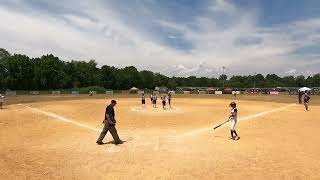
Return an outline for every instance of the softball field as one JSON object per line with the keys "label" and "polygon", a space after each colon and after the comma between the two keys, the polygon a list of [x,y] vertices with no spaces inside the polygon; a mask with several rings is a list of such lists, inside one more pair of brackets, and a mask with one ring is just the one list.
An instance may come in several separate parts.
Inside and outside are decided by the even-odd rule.
{"label": "softball field", "polygon": [[[173,97],[173,108],[163,111],[159,100],[158,107],[154,109],[147,98],[147,107],[142,108],[139,95],[124,96],[120,95],[110,96],[64,96],[24,96],[8,97],[6,108],[0,111],[0,179],[185,179],[320,179],[320,146],[318,133],[320,126],[320,96],[312,96],[310,111],[305,111],[303,105],[296,104],[297,97],[284,95],[276,96],[262,96],[240,95],[235,101],[231,95],[216,96],[212,95],[177,95]],[[117,146],[112,144],[112,136],[108,133],[105,140],[107,144],[100,146],[96,145],[96,140],[103,126],[104,110],[112,98],[116,99],[118,104],[115,108],[119,136],[125,143]],[[237,129],[241,139],[237,141],[229,140],[230,133],[228,124],[213,131],[214,126],[225,121],[228,117],[230,110],[228,106],[233,99],[236,103],[239,111]]]}

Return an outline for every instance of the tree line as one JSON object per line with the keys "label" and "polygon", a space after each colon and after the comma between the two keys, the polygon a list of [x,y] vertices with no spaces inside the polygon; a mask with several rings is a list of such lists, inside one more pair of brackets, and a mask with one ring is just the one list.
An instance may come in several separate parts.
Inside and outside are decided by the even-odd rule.
{"label": "tree line", "polygon": [[258,87],[262,88],[269,87],[299,87],[303,86],[316,87],[320,87],[320,74],[316,74],[312,76],[305,77],[301,75],[296,77],[292,76],[279,77],[277,74],[269,74],[265,76],[261,74],[245,76],[233,76],[229,78],[224,74],[217,78],[197,77],[193,76],[187,77],[168,77],[159,73],[155,73],[147,70],[138,71],[135,67],[131,66],[121,68],[105,65],[99,68],[94,60],[87,61],[64,61],[51,54],[42,56],[38,58],[31,58],[25,55],[19,54],[11,54],[4,49],[0,48],[0,90],[47,90],[66,89],[79,88],[93,86],[99,86],[107,89],[122,90],[128,89],[135,86],[141,89],[153,89],[157,86],[164,86],[173,89],[179,86],[206,87],[222,87],[222,86],[234,88],[245,88]]}

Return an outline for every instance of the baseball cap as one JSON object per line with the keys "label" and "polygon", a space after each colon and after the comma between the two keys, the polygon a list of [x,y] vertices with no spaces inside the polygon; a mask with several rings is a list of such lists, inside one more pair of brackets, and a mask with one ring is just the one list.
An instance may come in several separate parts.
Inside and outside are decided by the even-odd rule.
{"label": "baseball cap", "polygon": [[113,103],[117,104],[116,100],[111,100],[111,103]]}

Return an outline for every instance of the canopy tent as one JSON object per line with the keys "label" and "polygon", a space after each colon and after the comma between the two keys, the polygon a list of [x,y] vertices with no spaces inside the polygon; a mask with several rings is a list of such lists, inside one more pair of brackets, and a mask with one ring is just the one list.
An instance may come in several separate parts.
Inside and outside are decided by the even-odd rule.
{"label": "canopy tent", "polygon": [[135,87],[133,87],[128,90],[132,91],[138,91],[139,89]]}
{"label": "canopy tent", "polygon": [[307,87],[304,87],[299,89],[300,92],[311,91],[311,89]]}
{"label": "canopy tent", "polygon": [[225,88],[224,91],[225,92],[232,92],[233,89],[229,88]]}

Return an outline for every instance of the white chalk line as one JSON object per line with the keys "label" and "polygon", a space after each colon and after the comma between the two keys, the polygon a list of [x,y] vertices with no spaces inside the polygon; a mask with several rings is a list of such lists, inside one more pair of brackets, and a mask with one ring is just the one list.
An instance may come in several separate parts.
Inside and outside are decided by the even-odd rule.
{"label": "white chalk line", "polygon": [[[32,110],[33,111],[40,113],[53,118],[67,123],[73,124],[80,127],[95,131],[96,132],[101,132],[101,130],[89,126],[72,120],[66,118],[60,115],[54,113],[41,110],[37,108],[36,108],[21,104],[18,104],[18,105]],[[158,150],[159,142],[152,142],[154,141],[148,142],[144,141],[137,144],[138,143],[134,143],[127,149],[131,149],[134,151],[137,146],[155,146],[154,150]],[[122,151],[121,150],[121,146],[116,146],[118,147],[112,146],[111,146],[106,150],[111,153]],[[136,138],[140,138],[140,134],[139,136]]]}
{"label": "white chalk line", "polygon": [[[278,108],[272,110],[266,111],[251,115],[249,115],[245,117],[239,118],[238,121],[240,121],[252,119],[266,115],[272,113],[279,111],[281,111],[285,109],[294,105],[296,104],[291,104]],[[189,136],[194,135],[211,130],[213,130],[213,127],[217,126],[219,124],[217,124],[210,127],[200,129],[191,131],[189,132],[183,133],[175,136],[175,138],[181,138]],[[222,119],[221,123],[223,121]],[[227,124],[223,125],[224,126]]]}
{"label": "white chalk line", "polygon": [[[100,132],[101,130],[89,126],[72,120],[68,119],[57,114],[45,111],[25,105],[21,104],[17,104],[19,105],[27,108],[39,113],[44,114],[50,117],[69,123],[76,125],[80,127],[85,128],[92,130],[96,132]],[[266,115],[275,112],[280,111],[296,104],[291,104],[286,106],[267,111],[251,115],[238,119],[238,121],[247,120]],[[147,142],[144,140],[141,141],[145,141],[137,144],[135,142],[133,146],[133,152],[137,146],[156,146],[152,149],[157,150],[159,150],[160,143],[160,139],[158,135],[155,142]],[[217,125],[214,125],[214,126],[206,128],[200,129],[185,133],[174,136],[176,138],[180,138],[188,136],[197,134],[211,130],[213,129],[211,128]],[[118,152],[121,150],[112,146],[108,148],[108,152]]]}
{"label": "white chalk line", "polygon": [[86,128],[97,132],[100,132],[101,130],[89,126],[72,120],[66,118],[57,114],[41,110],[37,108],[32,107],[25,105],[21,104],[17,104],[19,105],[30,109],[34,111],[54,118],[62,121],[76,125],[80,127]]}

